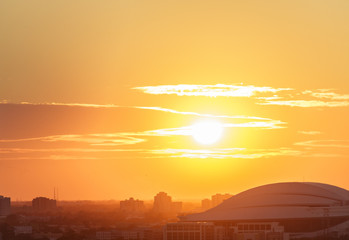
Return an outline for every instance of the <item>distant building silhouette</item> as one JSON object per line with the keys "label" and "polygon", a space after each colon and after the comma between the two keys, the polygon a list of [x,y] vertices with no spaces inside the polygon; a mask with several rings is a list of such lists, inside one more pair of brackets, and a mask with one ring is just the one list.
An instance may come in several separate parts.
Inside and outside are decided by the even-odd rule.
{"label": "distant building silhouette", "polygon": [[212,201],[209,199],[203,199],[201,202],[201,206],[202,210],[207,210],[211,208],[212,206]]}
{"label": "distant building silhouette", "polygon": [[218,206],[220,204],[225,200],[231,197],[232,197],[232,195],[227,193],[225,194],[216,194],[212,196],[212,207]]}
{"label": "distant building silhouette", "polygon": [[130,198],[130,199],[122,201],[120,201],[120,211],[133,214],[143,213],[145,211],[145,207],[144,202],[139,200],[135,200],[134,198]]}
{"label": "distant building silhouette", "polygon": [[32,206],[35,211],[46,211],[55,210],[57,206],[56,204],[56,200],[47,198],[45,197],[37,197],[32,200]]}
{"label": "distant building silhouette", "polygon": [[233,195],[227,193],[225,194],[221,194],[217,193],[217,194],[211,196],[211,200],[209,199],[203,199],[201,202],[201,204],[202,210],[206,210],[214,207],[219,205],[220,204],[225,200],[233,196]]}
{"label": "distant building silhouette", "polygon": [[0,216],[6,216],[10,214],[11,212],[11,202],[10,198],[6,197],[0,195]]}
{"label": "distant building silhouette", "polygon": [[153,211],[158,213],[169,214],[174,213],[178,213],[182,211],[182,202],[172,202],[172,198],[169,196],[164,192],[159,192],[154,198],[154,200]]}

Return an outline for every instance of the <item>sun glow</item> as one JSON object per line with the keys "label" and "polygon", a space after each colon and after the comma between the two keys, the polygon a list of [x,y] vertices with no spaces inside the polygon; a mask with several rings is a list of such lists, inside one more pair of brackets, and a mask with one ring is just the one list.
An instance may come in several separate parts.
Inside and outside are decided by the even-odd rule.
{"label": "sun glow", "polygon": [[221,138],[223,131],[223,126],[220,122],[211,120],[207,120],[205,121],[201,121],[192,125],[192,135],[195,140],[199,143],[201,144],[208,145],[215,143]]}

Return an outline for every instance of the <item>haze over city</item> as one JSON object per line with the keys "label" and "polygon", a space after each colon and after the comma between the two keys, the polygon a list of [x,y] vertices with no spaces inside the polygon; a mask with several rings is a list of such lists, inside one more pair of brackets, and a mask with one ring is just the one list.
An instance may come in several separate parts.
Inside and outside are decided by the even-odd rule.
{"label": "haze over city", "polygon": [[60,200],[121,200],[131,198],[150,200],[160,191],[168,192],[175,201],[191,200],[199,201],[217,193],[235,194],[250,188],[274,182],[323,182],[348,189],[349,149],[348,127],[349,87],[349,23],[349,1],[152,1],[0,1],[0,158],[1,194],[15,200],[29,201],[38,196],[53,197],[53,187],[60,189]]}

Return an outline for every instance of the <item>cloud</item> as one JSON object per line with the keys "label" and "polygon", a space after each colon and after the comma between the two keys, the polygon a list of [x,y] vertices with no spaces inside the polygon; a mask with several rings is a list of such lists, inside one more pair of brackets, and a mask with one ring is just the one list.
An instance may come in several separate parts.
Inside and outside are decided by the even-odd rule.
{"label": "cloud", "polygon": [[318,131],[298,131],[298,133],[308,135],[315,135],[322,134],[322,132]]}
{"label": "cloud", "polygon": [[315,147],[338,148],[349,148],[349,140],[309,140],[311,141],[298,142],[293,145],[295,145],[309,147]]}
{"label": "cloud", "polygon": [[[301,107],[305,108],[310,107],[345,107],[349,106],[349,94],[340,94],[333,92],[333,89],[318,89],[316,90],[306,90],[302,92],[299,92],[295,94],[289,94],[285,96],[276,98],[272,97],[263,97],[257,98],[265,101],[256,104],[263,105],[277,105],[282,106]],[[304,99],[293,99],[300,96],[304,96]],[[285,99],[283,100],[276,100],[278,99]]]}
{"label": "cloud", "polygon": [[[226,97],[249,97],[255,99],[257,105],[272,105],[298,107],[308,108],[311,107],[345,107],[349,106],[349,94],[341,94],[334,92],[334,89],[322,89],[298,91],[291,88],[258,87],[251,85],[228,85],[224,84],[206,85],[181,84],[179,85],[165,85],[138,87],[132,88],[150,94],[174,94],[180,96],[200,96],[217,97],[221,96]],[[249,116],[238,116],[216,115],[191,112],[186,112],[155,106],[157,107],[139,106],[121,106],[113,104],[99,104],[77,103],[58,103],[54,102],[46,103],[36,103],[22,102],[19,104],[36,105],[69,106],[74,107],[108,108],[129,108],[153,110],[185,115],[221,118],[233,118],[250,119],[267,120],[264,118]],[[2,100],[0,104],[11,104],[6,100]],[[278,92],[278,95],[274,94]]]}
{"label": "cloud", "polygon": [[302,153],[299,151],[286,148],[272,149],[257,149],[235,148],[226,148],[224,149],[201,149],[197,150],[191,149],[164,149],[150,150],[150,152],[156,155],[160,155],[159,157],[187,158],[208,158],[225,159],[229,158],[246,159],[253,159],[270,157],[277,156],[296,156]]}
{"label": "cloud", "polygon": [[[289,88],[258,87],[251,85],[243,86],[245,85],[228,85],[224,84],[208,85],[181,84],[179,85],[163,85],[139,87],[132,88],[148,94],[154,94],[158,95],[163,94],[174,94],[180,96],[188,96],[227,97],[250,97],[259,101],[255,102],[260,105],[273,105],[297,107],[345,107],[349,106],[349,94],[340,94],[333,92],[333,89],[323,89],[299,91]],[[304,96],[304,99],[295,99],[301,97]],[[274,94],[278,92],[278,95]]]}
{"label": "cloud", "polygon": [[[100,108],[119,108],[120,106],[112,104],[96,104],[78,103],[58,103],[54,102],[44,103],[35,103],[25,102],[21,102],[19,103],[25,105],[29,105],[50,106],[66,106],[79,107],[83,107]],[[7,101],[6,103],[8,103]]]}
{"label": "cloud", "polygon": [[265,120],[272,120],[268,118],[257,117],[253,116],[245,116],[237,115],[233,116],[229,115],[217,115],[200,113],[192,112],[187,112],[179,111],[171,109],[159,107],[135,107],[133,108],[144,109],[159,111],[172,113],[176,114],[189,115],[201,117],[216,118],[238,119],[246,119]]}
{"label": "cloud", "polygon": [[79,156],[65,155],[47,155],[49,156],[35,157],[17,157],[19,156],[13,157],[0,157],[1,160],[100,160],[100,158],[94,157]]}
{"label": "cloud", "polygon": [[[162,136],[188,136],[193,135],[195,129],[192,125],[175,128],[168,128],[151,130],[136,132],[125,132],[111,133],[89,134],[71,134],[55,135],[31,138],[7,139],[0,139],[0,143],[21,142],[33,141],[50,142],[75,142],[84,143],[88,144],[92,146],[107,146],[130,145],[141,143],[147,140],[143,137]],[[267,118],[260,118],[264,121],[256,121],[241,123],[222,123],[222,127],[227,128],[253,128],[274,129],[285,128],[285,122],[277,120],[263,120]],[[192,114],[197,114],[195,113],[189,113]]]}
{"label": "cloud", "polygon": [[322,158],[336,158],[345,157],[345,155],[339,154],[323,153],[308,153],[310,154],[305,154],[301,157],[307,157]]}
{"label": "cloud", "polygon": [[336,100],[349,100],[349,94],[340,94],[333,92],[329,92],[333,90],[334,89],[319,89],[315,91],[308,90],[304,91],[303,90],[303,94],[309,94],[314,97],[317,98]]}
{"label": "cloud", "polygon": [[283,106],[300,107],[345,107],[349,106],[349,101],[333,101],[329,102],[314,100],[286,100],[282,101],[271,101],[261,102],[257,104],[264,105],[279,105]]}
{"label": "cloud", "polygon": [[204,85],[182,84],[177,85],[166,85],[152,86],[138,87],[132,88],[141,91],[148,94],[174,94],[180,96],[192,96],[223,97],[250,97],[258,93],[265,93],[269,92],[273,93],[286,90],[292,90],[289,88],[282,88],[262,87],[258,87],[250,85],[249,86],[237,85],[215,84],[217,85]]}
{"label": "cloud", "polygon": [[256,99],[268,101],[273,100],[282,99],[282,97],[275,95],[274,96],[268,97],[256,97]]}
{"label": "cloud", "polygon": [[268,121],[262,122],[263,121],[256,122],[238,123],[230,123],[224,124],[224,127],[238,128],[238,127],[242,128],[246,127],[251,128],[257,128],[272,129],[276,129],[285,128],[285,126],[281,126],[286,123],[281,121],[275,120],[270,120],[272,121]]}
{"label": "cloud", "polygon": [[140,149],[128,148],[130,149],[122,148],[92,148],[88,147],[90,148],[0,148],[0,154],[8,153],[10,154],[17,153],[21,154],[34,153],[46,153],[55,152],[74,153],[89,153],[110,152],[144,152],[148,150],[144,149]]}
{"label": "cloud", "polygon": [[108,146],[127,145],[140,143],[146,141],[143,139],[134,137],[127,133],[108,133],[106,134],[81,134],[83,135],[75,134],[56,135],[41,137],[34,138],[12,139],[4,139],[0,140],[0,142],[18,142],[31,141],[54,142],[64,141],[67,142],[73,142],[86,143],[90,145],[103,146]]}
{"label": "cloud", "polygon": [[[63,106],[76,107],[99,108],[128,108],[149,110],[154,111],[158,111],[176,114],[185,115],[195,116],[208,118],[237,119],[246,119],[263,120],[268,121],[273,119],[267,118],[254,116],[232,115],[217,115],[204,113],[190,112],[180,111],[172,109],[155,106],[123,106],[111,104],[96,104],[74,103],[57,103],[53,102],[49,103],[36,103],[22,102],[18,104],[20,104],[24,105],[45,106]],[[0,104],[12,104],[6,101],[2,101],[4,102],[0,102]]]}
{"label": "cloud", "polygon": [[[279,156],[296,156],[301,155],[301,151],[293,150],[288,148],[268,149],[257,149],[235,148],[196,149],[119,149],[71,149],[67,148],[63,149],[18,149],[0,149],[0,154],[6,154],[2,156],[0,155],[0,159],[7,160],[29,160],[33,159],[62,160],[107,159],[119,159],[121,155],[103,156],[98,155],[94,156],[93,153],[104,152],[118,153],[119,152],[133,152],[138,153],[137,158],[199,158],[204,159],[208,158],[217,159],[228,159],[232,158],[237,159],[250,159],[265,158]],[[30,153],[43,153],[48,155],[31,156]],[[92,153],[87,156],[76,155],[78,153]],[[130,158],[130,156],[124,156],[123,154],[122,159]],[[24,155],[12,155],[10,154],[26,154]]]}

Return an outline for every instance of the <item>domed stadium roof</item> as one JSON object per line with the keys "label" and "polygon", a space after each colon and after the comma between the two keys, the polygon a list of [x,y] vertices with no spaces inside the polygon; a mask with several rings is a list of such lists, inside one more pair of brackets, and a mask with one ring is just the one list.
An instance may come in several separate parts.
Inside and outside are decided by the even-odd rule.
{"label": "domed stadium roof", "polygon": [[349,216],[349,191],[335,186],[320,183],[300,182],[289,182],[287,183],[278,183],[261,186],[240,193],[226,200],[220,205],[205,212],[194,214],[181,217],[181,221],[220,221],[263,220],[291,219],[317,218],[326,216],[333,217]]}

